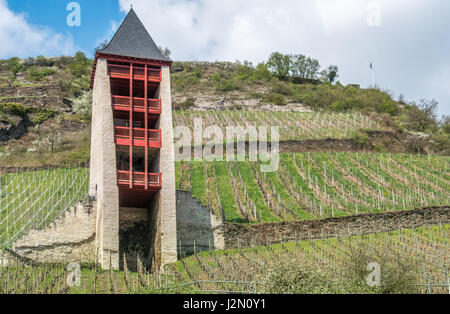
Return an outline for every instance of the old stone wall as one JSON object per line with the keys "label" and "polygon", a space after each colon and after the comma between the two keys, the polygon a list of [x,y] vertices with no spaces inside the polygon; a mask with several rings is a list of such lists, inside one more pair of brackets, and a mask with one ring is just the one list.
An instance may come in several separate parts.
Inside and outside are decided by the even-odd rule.
{"label": "old stone wall", "polygon": [[223,231],[223,224],[220,218],[193,198],[191,193],[186,191],[177,191],[177,228],[178,250],[178,254],[189,254],[194,252],[194,247],[196,252],[205,251],[212,249],[224,249],[225,245]]}
{"label": "old stone wall", "polygon": [[36,96],[59,96],[63,87],[58,85],[46,85],[48,86],[28,87],[0,87],[0,94],[4,97],[19,97],[31,95]]}
{"label": "old stone wall", "polygon": [[[319,220],[248,225],[224,223],[210,211],[202,205],[187,191],[177,191],[177,237],[179,241],[178,255],[190,254],[195,252],[220,249],[270,245],[275,243],[304,240],[385,232],[407,228],[416,228],[428,225],[446,224],[450,223],[450,206],[434,207],[409,211],[369,214]],[[43,230],[32,230],[15,242],[12,249],[0,252],[0,268],[18,259],[24,262],[66,262],[71,261],[94,262],[96,254],[96,202],[80,202]],[[161,259],[160,243],[161,239],[158,226],[160,212],[157,205],[153,212],[143,209],[121,208],[120,215],[125,218],[120,221],[120,267],[125,253],[129,269],[136,269],[138,256],[144,267],[151,266],[151,262]],[[150,254],[152,259],[147,259]]]}
{"label": "old stone wall", "polygon": [[51,224],[43,229],[33,229],[24,235],[15,242],[10,250],[0,253],[0,264],[5,265],[9,260],[17,258],[24,262],[30,261],[37,262],[65,262],[69,261],[94,262],[95,258],[96,211],[93,203],[89,202],[80,202],[75,206],[65,212]]}
{"label": "old stone wall", "polygon": [[18,97],[5,97],[0,100],[0,103],[18,103],[37,108],[46,109],[51,109],[63,112],[70,112],[72,105],[72,100],[64,99],[58,96],[34,96],[30,97],[24,96]]}
{"label": "old stone wall", "polygon": [[338,236],[357,235],[385,232],[407,228],[415,228],[427,225],[446,224],[450,223],[450,206],[436,207],[406,211],[384,213],[364,214],[352,216],[319,220],[294,222],[272,223],[248,226],[244,225],[225,223],[224,228],[225,244],[226,248],[232,248],[258,246],[268,245],[285,241],[290,241],[325,238]]}

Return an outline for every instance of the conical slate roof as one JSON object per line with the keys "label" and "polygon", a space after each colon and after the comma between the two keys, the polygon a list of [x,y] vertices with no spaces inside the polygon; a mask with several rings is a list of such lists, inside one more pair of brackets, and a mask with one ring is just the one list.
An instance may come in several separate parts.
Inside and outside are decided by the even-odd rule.
{"label": "conical slate roof", "polygon": [[133,9],[131,9],[128,14],[115,34],[108,45],[103,49],[98,51],[99,53],[146,59],[162,61],[171,61],[171,59],[163,55]]}

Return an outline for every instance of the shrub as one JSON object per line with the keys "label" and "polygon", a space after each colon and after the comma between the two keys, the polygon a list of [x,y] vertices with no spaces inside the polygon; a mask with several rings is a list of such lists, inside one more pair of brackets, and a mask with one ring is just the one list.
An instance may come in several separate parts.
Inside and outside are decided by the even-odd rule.
{"label": "shrub", "polygon": [[55,62],[54,60],[46,58],[42,55],[35,58],[34,61],[37,66],[45,67],[49,67],[54,66]]}
{"label": "shrub", "polygon": [[257,81],[269,82],[273,78],[272,74],[265,63],[261,63],[257,65],[253,72],[253,79]]}
{"label": "shrub", "polygon": [[[416,260],[395,250],[388,246],[376,247],[371,246],[368,242],[358,241],[357,243],[348,245],[349,249],[349,258],[343,274],[343,285],[344,292],[353,293],[365,293],[394,294],[417,293],[419,289],[414,285],[419,282],[418,273],[418,264]],[[381,282],[379,287],[370,287],[366,284],[366,280],[368,273],[367,268],[368,264],[374,262],[379,263],[381,270]]]}
{"label": "shrub", "polygon": [[261,293],[266,294],[318,294],[333,293],[333,286],[327,275],[325,270],[317,268],[317,266],[306,264],[304,260],[299,259],[291,260],[286,260],[282,260],[277,262],[267,270],[266,276],[260,280],[262,282],[261,289]]}
{"label": "shrub", "polygon": [[9,58],[7,65],[8,63],[8,68],[11,72],[13,76],[14,80],[17,76],[17,74],[24,70],[25,66],[18,57],[14,57],[10,59]]}
{"label": "shrub", "polygon": [[73,111],[78,115],[85,119],[90,120],[92,113],[92,91],[86,91],[88,92],[83,92],[82,95],[77,98],[73,100]]}
{"label": "shrub", "polygon": [[430,101],[426,100],[421,100],[420,104],[413,103],[406,108],[406,114],[403,119],[405,123],[406,127],[413,131],[422,132],[436,128],[438,124],[437,121],[435,112],[438,104],[434,99]]}
{"label": "shrub", "polygon": [[367,145],[369,141],[369,137],[364,132],[360,130],[361,131],[354,131],[351,136],[358,148],[363,148]]}
{"label": "shrub", "polygon": [[[360,241],[355,245],[349,243],[345,269],[335,269],[329,266],[323,266],[319,264],[309,264],[299,257],[292,260],[281,259],[273,263],[264,277],[258,279],[262,283],[260,292],[270,294],[396,294],[415,293],[419,291],[416,285],[419,281],[417,273],[418,267],[417,260],[401,254],[387,248],[372,247],[367,243]],[[370,287],[366,281],[370,272],[366,269],[369,264],[375,262],[380,265],[381,277],[380,286]]]}
{"label": "shrub", "polygon": [[218,91],[222,91],[227,92],[237,90],[240,88],[239,84],[238,84],[236,79],[232,78],[216,84],[216,90]]}
{"label": "shrub", "polygon": [[289,96],[293,95],[293,92],[291,87],[289,84],[282,82],[277,82],[273,85],[272,92],[275,93],[287,96]]}
{"label": "shrub", "polygon": [[195,99],[190,97],[191,98],[187,98],[183,103],[179,104],[175,104],[174,107],[175,109],[186,110],[191,108],[195,106]]}
{"label": "shrub", "polygon": [[91,63],[89,59],[87,58],[83,52],[77,52],[75,56],[72,60],[69,65],[69,68],[72,74],[75,78],[80,78],[84,76],[89,74],[91,70]]}
{"label": "shrub", "polygon": [[201,79],[202,77],[202,72],[201,68],[197,67],[195,67],[192,73],[193,77],[198,78],[196,79]]}
{"label": "shrub", "polygon": [[23,105],[18,103],[3,103],[5,104],[0,104],[0,111],[4,112],[8,112],[21,117],[25,117],[28,112],[30,112],[31,109],[27,108]]}
{"label": "shrub", "polygon": [[39,125],[51,118],[55,115],[55,112],[51,110],[47,110],[39,113],[34,117],[32,121],[35,125]]}
{"label": "shrub", "polygon": [[40,69],[35,67],[32,67],[28,69],[27,74],[29,79],[35,82],[37,82],[41,81],[44,77],[52,75],[56,72],[54,69],[48,68],[44,68]]}
{"label": "shrub", "polygon": [[267,103],[271,103],[279,106],[283,106],[287,104],[285,97],[283,95],[276,93],[270,93],[265,95],[264,96],[263,101]]}

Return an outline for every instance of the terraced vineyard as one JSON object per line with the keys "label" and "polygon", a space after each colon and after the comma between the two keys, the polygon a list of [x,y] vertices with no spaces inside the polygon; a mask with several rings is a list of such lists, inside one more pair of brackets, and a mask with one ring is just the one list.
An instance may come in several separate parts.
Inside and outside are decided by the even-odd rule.
{"label": "terraced vineyard", "polygon": [[[398,258],[409,260],[410,265],[415,265],[414,271],[417,275],[417,292],[428,293],[448,293],[449,269],[448,265],[450,254],[449,242],[450,225],[418,228],[414,230],[401,230],[389,233],[385,233],[320,240],[306,241],[295,243],[287,243],[266,247],[210,253],[201,253],[178,262],[178,271],[189,281],[261,282],[267,281],[268,274],[285,261],[297,261],[306,265],[315,265],[328,275],[330,282],[342,275],[344,271],[357,261],[352,259],[357,257],[350,251],[360,248],[367,248],[366,257],[370,260],[379,262],[376,252],[393,254]],[[218,284],[214,286],[209,285],[209,289],[218,290],[224,289],[224,285]],[[225,285],[228,290],[237,287],[230,285]],[[305,291],[313,291],[312,287],[305,287]],[[246,287],[251,291],[252,287]]]}
{"label": "terraced vineyard", "polygon": [[0,248],[10,244],[23,234],[32,228],[41,228],[46,226],[60,216],[63,211],[68,209],[78,201],[86,199],[88,188],[89,170],[85,168],[66,168],[39,170],[37,171],[18,170],[12,173],[0,174]]}
{"label": "terraced vineyard", "polygon": [[354,214],[406,210],[437,205],[449,205],[450,188],[449,157],[432,156],[354,153],[289,153],[280,155],[280,164],[278,172],[268,173],[260,173],[259,168],[260,164],[255,162],[208,162],[204,161],[180,162],[176,164],[177,187],[182,190],[190,190],[197,199],[227,221],[245,223],[271,222],[345,216]]}
{"label": "terraced vineyard", "polygon": [[[395,260],[388,260],[393,263],[400,261],[409,267],[408,274],[415,274],[407,286],[399,286],[389,292],[438,293],[448,293],[449,270],[448,266],[450,253],[448,241],[450,229],[450,225],[441,225],[377,234],[286,243],[265,247],[200,253],[184,258],[177,263],[168,265],[161,271],[149,272],[138,266],[138,272],[131,273],[125,266],[124,272],[100,271],[94,264],[82,266],[79,287],[68,287],[66,278],[73,273],[74,268],[67,269],[67,264],[49,264],[21,267],[19,263],[6,267],[0,268],[0,293],[202,293],[216,291],[237,291],[253,293],[270,292],[271,275],[279,266],[287,263],[288,267],[306,267],[313,265],[327,276],[327,285],[320,281],[312,281],[303,287],[304,291],[320,293],[329,292],[330,287],[332,292],[349,293],[361,292],[370,293],[378,293],[390,290],[383,284],[383,280],[391,280],[382,272],[382,288],[371,288],[367,286],[364,279],[360,278],[349,286],[343,285],[350,265],[358,264],[359,255],[354,252],[359,248],[367,248],[364,257],[371,262],[382,262],[379,253],[395,256]],[[383,267],[382,271],[390,271]]]}
{"label": "terraced vineyard", "polygon": [[201,111],[179,110],[174,112],[174,126],[188,126],[193,135],[194,119],[202,119],[205,127],[214,126],[220,127],[225,135],[226,126],[241,126],[245,128],[249,126],[280,126],[280,141],[298,140],[319,139],[326,139],[330,138],[337,139],[349,138],[355,132],[361,129],[380,130],[385,129],[382,122],[361,114],[351,113],[317,112],[287,112],[253,111],[228,110],[214,111]]}

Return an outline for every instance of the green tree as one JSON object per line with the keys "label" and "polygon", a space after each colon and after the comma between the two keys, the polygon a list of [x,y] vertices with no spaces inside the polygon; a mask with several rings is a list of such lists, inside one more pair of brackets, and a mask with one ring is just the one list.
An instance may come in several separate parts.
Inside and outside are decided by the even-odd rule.
{"label": "green tree", "polygon": [[316,79],[317,77],[318,72],[320,69],[320,64],[318,60],[308,57],[306,58],[305,77],[305,78],[310,79]]}
{"label": "green tree", "polygon": [[292,56],[292,66],[291,71],[293,76],[305,79],[316,79],[317,75],[320,68],[320,64],[318,60],[311,58],[301,54]]}
{"label": "green tree", "polygon": [[292,56],[290,55],[285,55],[281,53],[277,52],[274,52],[270,57],[267,63],[268,68],[275,76],[281,80],[287,80],[287,79],[290,75],[292,68],[293,63]]}
{"label": "green tree", "polygon": [[267,66],[265,63],[259,63],[254,70],[253,75],[254,79],[260,81],[270,81],[272,77],[272,75]]}
{"label": "green tree", "polygon": [[171,53],[172,54],[171,50],[167,47],[163,48],[162,46],[159,46],[159,48],[161,52],[164,55],[162,56],[169,57],[170,57]]}
{"label": "green tree", "polygon": [[441,122],[441,126],[444,132],[448,133],[449,135],[450,133],[450,116],[445,115],[444,117],[443,115]]}
{"label": "green tree", "polygon": [[80,78],[88,74],[89,68],[89,60],[85,55],[84,53],[80,51],[81,52],[77,52],[72,62],[70,63],[69,68],[71,72],[76,78]]}
{"label": "green tree", "polygon": [[17,74],[24,70],[25,67],[23,63],[21,63],[20,59],[16,57],[14,57],[8,60],[8,67],[11,72],[12,76],[14,80],[17,78]]}
{"label": "green tree", "polygon": [[414,131],[423,132],[435,128],[437,125],[437,120],[436,111],[438,103],[435,99],[429,100],[421,100],[419,104],[413,102],[407,113],[406,123],[407,127]]}
{"label": "green tree", "polygon": [[321,80],[327,83],[333,84],[339,77],[338,71],[338,66],[330,65],[328,68],[321,72]]}

